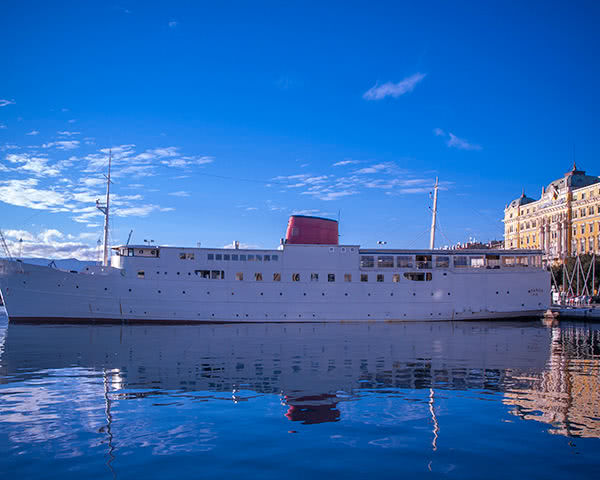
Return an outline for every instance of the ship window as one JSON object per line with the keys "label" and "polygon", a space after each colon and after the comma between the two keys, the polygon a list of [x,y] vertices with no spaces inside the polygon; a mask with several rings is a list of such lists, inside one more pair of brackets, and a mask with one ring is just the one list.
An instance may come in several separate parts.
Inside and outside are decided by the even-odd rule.
{"label": "ship window", "polygon": [[212,271],[211,273],[212,279],[225,279],[224,271]]}
{"label": "ship window", "polygon": [[272,261],[278,261],[278,255],[272,255],[271,258]]}
{"label": "ship window", "polygon": [[220,254],[215,254],[215,260],[222,260],[222,255]]}
{"label": "ship window", "polygon": [[465,256],[460,255],[462,256],[455,256],[454,259],[454,267],[457,268],[463,268],[467,267],[468,263],[468,258],[469,257]]}
{"label": "ship window", "polygon": [[298,273],[293,273],[292,276],[292,281],[295,282],[299,282],[300,280],[300,274]]}
{"label": "ship window", "polygon": [[377,274],[376,279],[377,282],[384,282],[384,274]]}
{"label": "ship window", "polygon": [[262,273],[258,272],[256,273],[255,274],[255,280],[257,281],[261,281],[263,280]]}
{"label": "ship window", "polygon": [[210,271],[208,270],[196,270],[194,271],[196,275],[201,277],[202,278],[209,279],[210,277]]}
{"label": "ship window", "polygon": [[180,253],[179,256],[180,259],[185,260],[186,258],[186,254],[184,253]]}
{"label": "ship window", "polygon": [[214,254],[210,253],[207,255],[207,259],[210,260],[214,260]]}
{"label": "ship window", "polygon": [[264,255],[264,261],[270,261],[270,255]]}
{"label": "ship window", "polygon": [[417,255],[416,258],[416,268],[421,269],[431,269],[432,267],[432,256],[430,255]]}
{"label": "ship window", "polygon": [[368,282],[368,274],[361,274],[361,277],[360,278],[361,282]]}
{"label": "ship window", "polygon": [[145,278],[145,272],[143,271],[138,271],[137,273],[137,277],[140,278]]}
{"label": "ship window", "polygon": [[242,261],[246,261],[246,255],[244,254],[240,254],[239,258],[241,262]]}
{"label": "ship window", "polygon": [[377,261],[377,267],[380,268],[393,268],[394,266],[394,257],[392,256],[378,256]]}
{"label": "ship window", "polygon": [[234,261],[238,261],[239,257],[237,254],[232,254],[231,256],[231,260]]}
{"label": "ship window", "polygon": [[230,256],[229,254],[223,254],[223,260],[225,261],[229,261],[231,257]]}
{"label": "ship window", "polygon": [[133,248],[129,248],[128,251],[127,255],[130,256],[134,256],[134,250]]}
{"label": "ship window", "polygon": [[524,256],[520,256],[516,257],[516,265],[519,266],[527,267],[528,265],[528,257]]}
{"label": "ship window", "polygon": [[502,257],[502,265],[505,267],[513,267],[515,264],[515,257],[509,256],[506,256]]}
{"label": "ship window", "polygon": [[370,268],[374,267],[374,256],[361,256],[360,259],[360,267],[363,268]]}
{"label": "ship window", "polygon": [[235,278],[237,279],[235,280],[242,281],[243,279],[243,272],[237,272]]}
{"label": "ship window", "polygon": [[393,274],[392,277],[392,282],[397,283],[401,282],[400,281],[400,274]]}
{"label": "ship window", "polygon": [[484,257],[482,256],[471,256],[469,257],[470,263],[470,267],[473,268],[483,268],[484,266]]}
{"label": "ship window", "polygon": [[247,257],[248,261],[255,261],[255,256],[250,254]]}
{"label": "ship window", "polygon": [[256,261],[262,261],[262,255],[256,255]]}
{"label": "ship window", "polygon": [[436,268],[449,268],[449,257],[447,256],[437,256],[436,259]]}
{"label": "ship window", "polygon": [[157,250],[151,250],[151,255],[153,256],[157,256]]}
{"label": "ship window", "polygon": [[273,281],[277,282],[281,281],[281,274],[279,273],[273,273]]}
{"label": "ship window", "polygon": [[431,281],[432,279],[432,274],[428,272],[429,273],[415,272],[404,272],[404,277],[412,281]]}
{"label": "ship window", "polygon": [[486,258],[487,268],[493,269],[497,269],[500,268],[500,256],[498,255],[486,255]]}
{"label": "ship window", "polygon": [[143,250],[139,250],[138,252],[141,256],[144,252]]}
{"label": "ship window", "polygon": [[318,273],[311,273],[310,280],[314,282],[317,282],[319,280],[319,276]]}
{"label": "ship window", "polygon": [[348,274],[344,274],[344,281],[347,282],[351,282],[352,280],[352,275],[347,273]]}
{"label": "ship window", "polygon": [[328,276],[328,282],[335,282],[335,274],[331,273],[329,273]]}
{"label": "ship window", "polygon": [[398,256],[397,259],[397,267],[400,268],[413,268],[413,257],[411,256]]}

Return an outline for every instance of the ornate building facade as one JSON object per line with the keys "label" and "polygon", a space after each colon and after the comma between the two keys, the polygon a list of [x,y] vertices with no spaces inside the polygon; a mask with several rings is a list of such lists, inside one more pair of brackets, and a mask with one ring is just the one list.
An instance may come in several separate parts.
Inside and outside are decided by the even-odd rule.
{"label": "ornate building facade", "polygon": [[540,249],[544,251],[546,263],[557,262],[569,256],[586,253],[600,253],[600,178],[588,175],[574,164],[572,169],[561,178],[550,183],[546,188],[542,187],[541,199],[535,200],[523,194],[506,206],[504,213],[504,236],[506,249]]}

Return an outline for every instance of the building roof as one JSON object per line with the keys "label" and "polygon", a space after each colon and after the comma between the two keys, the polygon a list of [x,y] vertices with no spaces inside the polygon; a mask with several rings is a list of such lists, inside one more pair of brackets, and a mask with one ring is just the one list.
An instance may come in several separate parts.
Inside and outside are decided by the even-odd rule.
{"label": "building roof", "polygon": [[521,196],[518,198],[514,200],[509,204],[509,208],[520,206],[522,206],[530,203],[535,202],[535,200],[531,198],[526,196],[524,191],[523,191]]}
{"label": "building roof", "polygon": [[550,183],[546,191],[553,193],[555,190],[560,191],[567,187],[573,190],[591,185],[600,182],[600,178],[595,176],[586,175],[586,172],[582,170],[578,170],[575,161],[572,170],[566,173],[563,178],[558,179]]}

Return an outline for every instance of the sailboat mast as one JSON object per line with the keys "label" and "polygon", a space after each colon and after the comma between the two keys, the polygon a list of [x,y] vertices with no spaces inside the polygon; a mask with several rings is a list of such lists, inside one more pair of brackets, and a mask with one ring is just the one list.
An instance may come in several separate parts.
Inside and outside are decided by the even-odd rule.
{"label": "sailboat mast", "polygon": [[435,247],[435,234],[436,226],[437,208],[438,186],[438,177],[436,177],[436,182],[434,188],[433,208],[432,211],[432,219],[430,237],[430,248],[432,251]]}
{"label": "sailboat mast", "polygon": [[110,150],[109,155],[109,159],[107,181],[106,201],[105,208],[104,236],[103,251],[103,266],[108,266],[108,253],[109,231],[109,219],[110,197],[111,170],[112,156],[112,150]]}

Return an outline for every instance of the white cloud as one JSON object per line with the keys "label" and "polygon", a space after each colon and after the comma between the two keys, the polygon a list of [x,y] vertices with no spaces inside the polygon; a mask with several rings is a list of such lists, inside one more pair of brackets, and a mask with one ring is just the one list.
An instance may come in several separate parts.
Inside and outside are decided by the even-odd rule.
{"label": "white cloud", "polygon": [[14,100],[0,99],[0,107],[2,107],[14,104],[16,103]]}
{"label": "white cloud", "polygon": [[26,134],[26,135],[33,136],[38,135],[40,132],[36,130],[33,130],[27,133]]}
{"label": "white cloud", "polygon": [[49,148],[54,147],[60,150],[70,150],[75,149],[79,147],[80,142],[76,140],[66,140],[62,141],[58,141],[52,142],[45,144],[42,145],[42,148]]}
{"label": "white cloud", "polygon": [[355,164],[361,163],[357,160],[343,160],[345,161],[340,161],[333,164],[334,167],[339,166],[343,166]]}
{"label": "white cloud", "polygon": [[175,191],[177,192],[173,192],[169,193],[169,195],[179,197],[189,197],[190,195],[190,193],[186,191]]}
{"label": "white cloud", "polygon": [[37,176],[57,176],[60,172],[60,167],[48,165],[48,159],[44,156],[33,156],[29,154],[9,154],[5,157],[9,162],[20,165],[16,169],[20,171],[30,172]]}
{"label": "white cloud", "polygon": [[171,28],[175,28],[178,24],[178,22],[173,20],[172,20],[168,22],[168,26]]}
{"label": "white cloud", "polygon": [[49,229],[36,234],[22,230],[5,230],[4,232],[9,248],[14,255],[18,253],[23,257],[58,259],[75,258],[81,260],[95,260],[97,257],[97,245],[86,243],[97,236],[95,234],[87,233],[76,235],[66,235],[59,231],[54,229]]}
{"label": "white cloud", "polygon": [[476,144],[472,144],[465,140],[458,137],[451,133],[448,133],[449,137],[447,144],[448,146],[464,150],[481,150],[482,148],[481,146]]}
{"label": "white cloud", "polygon": [[0,129],[7,129],[7,126],[4,124],[0,124]]}
{"label": "white cloud", "polygon": [[450,132],[446,133],[445,131],[440,128],[435,128],[433,131],[434,135],[438,136],[447,137],[446,145],[452,148],[456,148],[464,150],[480,150],[483,148],[481,146],[476,144],[472,144],[465,140],[458,137]]}
{"label": "white cloud", "polygon": [[362,169],[355,171],[356,174],[370,174],[374,173],[383,172],[390,173],[398,167],[392,162],[387,162],[371,165],[370,167],[366,167]]}
{"label": "white cloud", "polygon": [[62,136],[67,136],[80,135],[80,132],[62,131],[58,131],[57,133]]}
{"label": "white cloud", "polygon": [[12,180],[0,181],[0,201],[16,206],[20,206],[37,210],[64,211],[65,206],[68,202],[68,196],[54,190],[46,190],[36,188],[39,183],[37,179],[32,178],[25,180]]}
{"label": "white cloud", "polygon": [[67,120],[69,121],[67,122],[71,124],[76,122],[76,121],[75,119],[74,119]]}
{"label": "white cloud", "polygon": [[426,74],[417,73],[409,77],[408,77],[397,83],[388,82],[382,85],[375,85],[366,92],[364,93],[363,98],[367,100],[379,100],[389,96],[396,98],[414,90],[415,86],[425,78]]}

